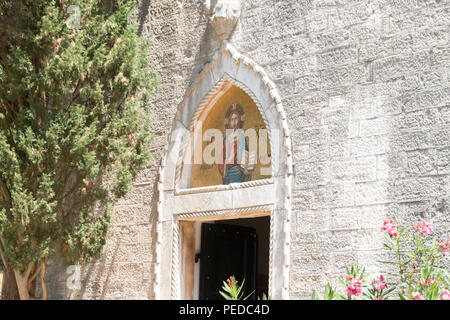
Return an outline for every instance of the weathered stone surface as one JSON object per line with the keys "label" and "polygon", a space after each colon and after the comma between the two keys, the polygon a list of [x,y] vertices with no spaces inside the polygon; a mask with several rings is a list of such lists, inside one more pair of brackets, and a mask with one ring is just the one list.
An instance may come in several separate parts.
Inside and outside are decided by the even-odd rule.
{"label": "weathered stone surface", "polygon": [[[294,171],[291,205],[289,295],[291,299],[310,298],[313,288],[321,292],[328,281],[337,285],[337,278],[344,275],[346,265],[358,262],[367,266],[371,272],[383,271],[386,266],[375,261],[387,259],[381,247],[383,239],[379,230],[384,219],[392,219],[413,227],[420,219],[428,219],[434,226],[439,237],[447,238],[450,230],[450,88],[449,1],[425,0],[370,0],[308,1],[245,0],[243,4],[241,15],[230,41],[238,50],[261,66],[278,88],[291,134]],[[159,166],[169,142],[168,138],[178,107],[198,74],[213,57],[220,45],[204,13],[203,1],[158,0],[141,2],[140,17],[142,34],[152,40],[149,58],[154,70],[160,74],[160,88],[152,98],[151,114],[153,121],[152,131],[155,135],[151,148],[154,154],[154,162],[141,172],[131,193],[116,204],[115,222],[104,250],[103,258],[89,266],[88,272],[82,274],[83,291],[75,294],[65,290],[65,268],[56,263],[49,275],[49,284],[54,298],[117,299],[154,299],[153,288],[158,267],[155,250],[157,221]],[[206,206],[215,208],[232,203],[232,199],[216,199],[210,195],[203,197],[194,195],[200,211],[203,199]],[[166,248],[171,248],[171,224],[166,222],[162,239]],[[164,182],[163,190],[174,190],[174,177]],[[165,292],[170,292],[170,278],[162,278]],[[169,249],[161,253],[167,258],[172,257]],[[246,192],[234,198],[249,196]]]}

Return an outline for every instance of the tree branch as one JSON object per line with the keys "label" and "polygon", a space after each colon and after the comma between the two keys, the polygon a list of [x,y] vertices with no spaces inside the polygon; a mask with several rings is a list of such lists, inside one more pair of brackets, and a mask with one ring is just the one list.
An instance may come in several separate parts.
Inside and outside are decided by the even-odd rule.
{"label": "tree branch", "polygon": [[31,263],[30,262],[25,273],[25,276],[24,276],[26,280],[28,278],[31,272],[33,267],[34,267],[34,262]]}
{"label": "tree branch", "polygon": [[4,180],[0,179],[0,195],[3,199],[5,203],[10,203],[10,194],[8,189],[6,185],[3,181]]}
{"label": "tree branch", "polygon": [[30,277],[28,281],[28,285],[31,286],[31,284],[33,281],[37,276],[41,270],[42,264],[40,264],[32,276]]}
{"label": "tree branch", "polygon": [[4,257],[4,240],[1,236],[0,238],[0,254],[2,261],[4,267],[7,268],[8,268],[9,265],[6,263],[6,259]]}
{"label": "tree branch", "polygon": [[47,258],[45,258],[43,263],[41,264],[42,268],[41,275],[41,285],[43,294],[42,298],[43,300],[47,300],[47,290],[45,280],[46,268]]}

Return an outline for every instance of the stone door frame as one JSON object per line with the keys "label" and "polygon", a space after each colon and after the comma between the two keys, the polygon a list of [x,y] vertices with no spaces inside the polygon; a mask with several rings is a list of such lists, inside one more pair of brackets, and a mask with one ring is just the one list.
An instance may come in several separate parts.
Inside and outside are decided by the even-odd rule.
{"label": "stone door frame", "polygon": [[[168,145],[160,166],[158,189],[159,193],[154,293],[156,299],[183,299],[188,297],[192,282],[190,278],[192,253],[188,250],[192,244],[192,222],[255,217],[270,214],[269,296],[273,299],[289,299],[290,234],[292,182],[293,168],[291,141],[285,114],[277,88],[263,69],[252,60],[239,52],[225,40],[210,63],[206,65],[187,91],[184,99],[179,106],[173,123]],[[214,102],[232,86],[237,86],[246,92],[256,104],[268,129],[272,160],[272,178],[246,182],[196,188],[189,188],[189,167],[184,166],[183,160],[192,138],[192,133],[197,122],[214,107]]]}
{"label": "stone door frame", "polygon": [[[273,208],[272,206],[258,206],[237,210],[224,210],[220,212],[210,213],[212,212],[206,212],[191,214],[184,214],[177,217],[178,222],[177,226],[180,239],[180,246],[181,264],[175,269],[179,268],[180,286],[180,298],[186,300],[193,300],[194,296],[194,283],[195,253],[195,235],[194,222],[208,222],[220,220],[220,221],[239,218],[255,218],[259,217],[270,216],[270,224],[272,227],[273,219],[273,215],[271,215]],[[270,238],[269,253],[269,289],[271,286],[270,279],[272,261],[271,260],[272,237]]]}

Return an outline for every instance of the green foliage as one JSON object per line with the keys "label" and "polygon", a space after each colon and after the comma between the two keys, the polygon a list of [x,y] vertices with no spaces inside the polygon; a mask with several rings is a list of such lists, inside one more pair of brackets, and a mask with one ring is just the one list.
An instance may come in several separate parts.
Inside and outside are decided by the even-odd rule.
{"label": "green foliage", "polygon": [[[450,250],[450,240],[443,242],[431,236],[433,229],[431,225],[423,220],[414,229],[396,225],[393,220],[386,220],[382,229],[387,231],[383,246],[395,259],[387,261],[378,261],[384,264],[392,265],[397,272],[391,272],[385,273],[393,279],[399,279],[394,282],[386,283],[383,274],[372,276],[371,283],[367,283],[369,278],[364,269],[358,266],[345,267],[347,275],[345,279],[339,279],[346,290],[346,297],[338,293],[327,283],[323,299],[328,300],[336,299],[355,299],[359,296],[364,296],[371,300],[386,300],[391,293],[397,291],[401,300],[450,300],[449,286],[450,282],[450,277],[446,268],[437,263],[446,257],[446,252]],[[314,289],[311,300],[320,300],[321,298]]]}
{"label": "green foliage", "polygon": [[264,300],[262,301],[266,300],[270,300],[270,297],[266,295],[267,294],[263,292],[261,297],[258,296],[257,300]]}
{"label": "green foliage", "polygon": [[223,281],[223,285],[222,287],[223,291],[219,291],[220,294],[227,300],[247,300],[253,293],[253,292],[248,295],[245,298],[243,289],[245,281],[245,279],[243,279],[242,284],[239,286],[237,285],[238,281],[236,280],[234,276],[230,276],[230,277],[231,278],[227,279],[227,282]]}
{"label": "green foliage", "polygon": [[150,46],[137,35],[137,24],[130,23],[137,4],[137,0],[74,0],[69,3],[80,8],[80,29],[70,29],[67,24],[69,4],[64,1],[17,0],[0,3],[0,234],[2,259],[14,269],[23,271],[31,264],[49,259],[59,247],[69,262],[83,264],[100,255],[107,234],[114,199],[124,196],[132,187],[132,181],[138,173],[151,159],[148,147],[151,140],[150,121],[145,107],[157,84],[150,72],[146,54]]}
{"label": "green foliage", "polygon": [[[398,273],[388,273],[394,277],[397,276],[399,280],[396,286],[399,290],[398,293],[401,299],[417,299],[418,296],[426,300],[435,300],[441,297],[442,290],[449,288],[450,278],[449,274],[444,266],[439,265],[439,261],[445,257],[445,252],[439,244],[435,236],[431,236],[432,230],[430,225],[423,221],[414,228],[415,229],[398,226],[399,234],[397,237],[390,237],[386,234],[384,247],[396,257],[394,261],[379,261],[385,264],[389,264],[396,267]],[[426,225],[431,228],[420,230]]]}
{"label": "green foliage", "polygon": [[331,286],[330,283],[328,283],[326,284],[324,292],[323,297],[320,297],[320,296],[314,289],[311,297],[311,300],[333,300],[342,299],[342,296],[338,294],[336,289]]}
{"label": "green foliage", "polygon": [[[370,300],[387,300],[390,293],[396,289],[396,287],[394,283],[390,283],[388,284],[384,283],[384,277],[378,274],[376,278],[372,280],[371,287],[366,287],[366,291],[362,294]],[[380,279],[381,276],[381,281]]]}

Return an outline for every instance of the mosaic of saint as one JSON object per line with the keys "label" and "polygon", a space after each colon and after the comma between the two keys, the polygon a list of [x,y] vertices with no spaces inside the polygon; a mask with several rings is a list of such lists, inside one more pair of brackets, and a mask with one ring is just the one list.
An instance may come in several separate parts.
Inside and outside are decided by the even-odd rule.
{"label": "mosaic of saint", "polygon": [[218,168],[221,175],[223,184],[225,184],[248,181],[250,180],[251,173],[249,172],[254,168],[244,164],[248,163],[248,144],[242,128],[243,123],[245,120],[245,114],[242,106],[237,103],[233,103],[226,111],[224,124],[226,129],[226,135],[223,141],[223,150],[222,148],[223,159],[222,163],[218,164]]}
{"label": "mosaic of saint", "polygon": [[190,181],[191,188],[223,184],[226,185],[267,178],[271,176],[271,170],[270,147],[267,130],[263,119],[254,101],[240,88],[233,87],[219,99],[202,119],[202,141],[198,136],[196,146],[201,146],[202,163],[193,163]]}

